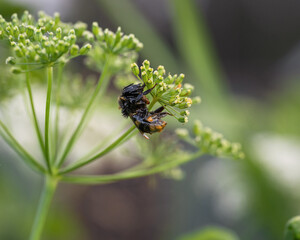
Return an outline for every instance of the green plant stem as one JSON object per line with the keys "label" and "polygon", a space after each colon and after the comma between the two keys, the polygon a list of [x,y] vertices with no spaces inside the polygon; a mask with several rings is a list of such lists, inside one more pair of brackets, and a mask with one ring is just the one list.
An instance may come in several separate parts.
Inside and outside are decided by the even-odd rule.
{"label": "green plant stem", "polygon": [[131,171],[114,174],[109,175],[95,176],[88,175],[88,176],[84,175],[80,176],[76,175],[64,176],[62,177],[62,181],[74,183],[79,184],[103,184],[113,182],[120,180],[130,179],[135,178],[142,177],[162,172],[169,169],[173,168],[177,166],[195,159],[199,157],[203,154],[200,150],[199,152],[195,153],[180,159],[172,161],[169,161],[157,166],[155,166],[151,168],[134,171]]}
{"label": "green plant stem", "polygon": [[47,94],[46,98],[45,115],[45,145],[46,161],[47,167],[50,173],[52,173],[52,170],[50,160],[50,143],[49,138],[50,120],[50,114],[51,98],[52,90],[53,72],[53,68],[52,66],[48,66],[47,69]]}
{"label": "green plant stem", "polygon": [[118,146],[132,131],[136,129],[135,125],[130,128],[116,140],[111,144],[103,150],[100,153],[96,154],[90,158],[86,159],[83,159],[79,160],[65,168],[66,169],[63,169],[58,173],[63,174],[64,174],[75,170],[97,159],[105,155]]}
{"label": "green plant stem", "polygon": [[66,158],[68,154],[72,148],[77,138],[79,133],[81,130],[84,123],[93,104],[95,100],[98,95],[100,90],[101,90],[102,84],[107,77],[108,77],[109,65],[109,59],[107,59],[104,67],[103,72],[102,72],[96,88],[86,108],[77,127],[73,133],[64,151],[62,156],[59,160],[57,164],[57,167],[60,167],[62,165]]}
{"label": "green plant stem", "polygon": [[0,134],[7,144],[24,160],[32,169],[37,171],[41,173],[46,173],[46,171],[43,166],[38,163],[21,145],[14,137],[12,134],[2,121],[0,119],[0,126],[1,126],[0,130]]}
{"label": "green plant stem", "polygon": [[30,81],[29,76],[29,72],[26,72],[25,77],[26,75],[26,84],[29,98],[30,102],[30,106],[31,108],[34,125],[35,129],[38,139],[41,149],[46,160],[46,158],[45,146],[43,140],[43,139],[40,128],[38,122],[34,105],[33,96]]}
{"label": "green plant stem", "polygon": [[[130,134],[136,129],[135,125],[134,125],[130,128],[123,134],[111,144],[99,153],[98,153],[91,157],[87,159],[85,158],[83,158],[70,165],[64,169],[63,169],[58,173],[63,174],[64,174],[75,170],[99,158],[105,155],[121,144],[125,142],[133,136],[134,136],[134,134]],[[155,99],[154,97],[149,105],[148,109],[151,110],[154,105],[157,101],[156,97]]]}
{"label": "green plant stem", "polygon": [[43,228],[45,224],[46,219],[51,203],[53,196],[57,186],[58,180],[58,179],[51,176],[46,176],[43,190],[40,199],[38,207],[34,221],[31,232],[29,240],[39,240],[41,236]]}
{"label": "green plant stem", "polygon": [[56,106],[55,119],[54,134],[55,150],[55,154],[54,159],[56,159],[58,153],[59,139],[59,117],[60,99],[60,92],[62,79],[62,75],[65,64],[60,64],[58,68],[57,84],[56,93]]}

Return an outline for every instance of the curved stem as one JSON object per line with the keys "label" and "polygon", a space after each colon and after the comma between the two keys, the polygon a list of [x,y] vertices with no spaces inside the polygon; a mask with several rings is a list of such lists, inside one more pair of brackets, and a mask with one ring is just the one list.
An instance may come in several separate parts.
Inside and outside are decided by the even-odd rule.
{"label": "curved stem", "polygon": [[132,131],[136,129],[135,125],[130,128],[116,140],[111,144],[99,153],[95,155],[90,158],[86,159],[82,159],[68,166],[67,168],[63,169],[58,173],[63,174],[70,172],[83,166],[105,155],[118,146]]}
{"label": "curved stem", "polygon": [[45,111],[45,147],[46,161],[49,172],[52,173],[52,171],[50,161],[50,144],[49,137],[50,119],[50,115],[51,97],[52,90],[53,72],[53,68],[54,67],[51,66],[47,67],[47,85],[48,83],[47,89],[47,93]]}
{"label": "curved stem", "polygon": [[[63,174],[64,174],[75,170],[99,158],[105,155],[111,151],[119,145],[123,143],[132,137],[135,134],[131,134],[136,128],[134,124],[132,127],[127,130],[127,131],[111,144],[99,153],[87,159],[83,158],[70,165],[64,169],[63,169],[58,173]],[[149,112],[157,101],[157,99],[153,98],[148,108],[149,110]]]}
{"label": "curved stem", "polygon": [[29,76],[29,72],[26,72],[26,83],[29,99],[30,101],[30,105],[32,113],[33,120],[35,129],[38,139],[40,146],[42,150],[43,154],[46,160],[46,158],[45,146],[43,140],[43,139],[40,128],[38,122],[34,105],[33,97],[31,87]]}
{"label": "curved stem", "polygon": [[42,232],[46,219],[46,217],[48,213],[54,193],[56,189],[58,181],[55,177],[47,176],[45,180],[43,191],[41,195],[38,207],[34,221],[31,232],[29,240],[39,240],[41,236]]}
{"label": "curved stem", "polygon": [[133,171],[124,172],[115,174],[98,176],[87,175],[81,175],[83,176],[77,175],[63,176],[62,181],[79,184],[103,184],[117,181],[122,180],[135,178],[142,177],[158,173],[163,172],[166,170],[173,168],[182,164],[190,161],[199,157],[203,154],[200,150],[199,152],[190,155],[184,158],[181,158],[177,160],[172,160],[157,166],[155,166],[149,169],[145,169]]}
{"label": "curved stem", "polygon": [[[46,173],[46,171],[43,166],[38,163],[21,145],[14,137],[7,127],[4,124],[0,119],[0,126],[1,126],[0,130],[0,134],[2,137],[6,142],[25,162],[35,170],[42,173]],[[2,130],[3,128],[3,132]]]}
{"label": "curved stem", "polygon": [[77,127],[73,133],[64,151],[62,156],[59,160],[57,164],[58,168],[59,167],[62,165],[66,158],[68,154],[72,148],[81,130],[84,123],[93,104],[101,89],[102,85],[102,84],[107,77],[109,69],[109,59],[107,59],[104,67],[103,72],[102,72],[96,88],[85,110]]}

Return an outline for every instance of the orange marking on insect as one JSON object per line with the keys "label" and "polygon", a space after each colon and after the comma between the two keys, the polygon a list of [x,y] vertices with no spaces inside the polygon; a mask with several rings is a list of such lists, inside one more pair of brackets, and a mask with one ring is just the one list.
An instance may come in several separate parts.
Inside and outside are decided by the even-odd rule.
{"label": "orange marking on insect", "polygon": [[139,121],[135,121],[135,125],[138,127],[140,124],[140,122]]}
{"label": "orange marking on insect", "polygon": [[150,103],[149,99],[145,96],[142,97],[142,98],[145,103],[148,104]]}
{"label": "orange marking on insect", "polygon": [[152,133],[153,132],[154,132],[156,128],[155,125],[151,125],[149,126]]}
{"label": "orange marking on insect", "polygon": [[151,116],[150,115],[147,119],[147,121],[152,122],[153,120]]}

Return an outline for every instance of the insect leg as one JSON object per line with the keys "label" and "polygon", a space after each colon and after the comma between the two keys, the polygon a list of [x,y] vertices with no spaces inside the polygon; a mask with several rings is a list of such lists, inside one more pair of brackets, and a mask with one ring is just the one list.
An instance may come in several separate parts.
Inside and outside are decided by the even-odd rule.
{"label": "insect leg", "polygon": [[143,95],[147,95],[148,94],[154,89],[157,84],[156,84],[151,88],[149,89],[144,92],[143,91]]}

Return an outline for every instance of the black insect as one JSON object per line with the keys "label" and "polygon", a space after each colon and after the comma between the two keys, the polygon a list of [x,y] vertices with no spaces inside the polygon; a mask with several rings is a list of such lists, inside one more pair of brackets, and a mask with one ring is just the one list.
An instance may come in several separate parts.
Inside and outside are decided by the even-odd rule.
{"label": "black insect", "polygon": [[124,88],[121,95],[118,100],[122,113],[123,117],[130,117],[133,122],[138,129],[145,138],[149,139],[145,133],[149,133],[151,134],[155,132],[161,132],[167,124],[165,121],[161,120],[161,119],[170,113],[164,112],[163,113],[164,107],[161,107],[154,111],[149,112],[147,106],[150,102],[145,95],[149,94],[155,86],[152,88],[145,91],[144,92],[145,84],[130,84]]}

